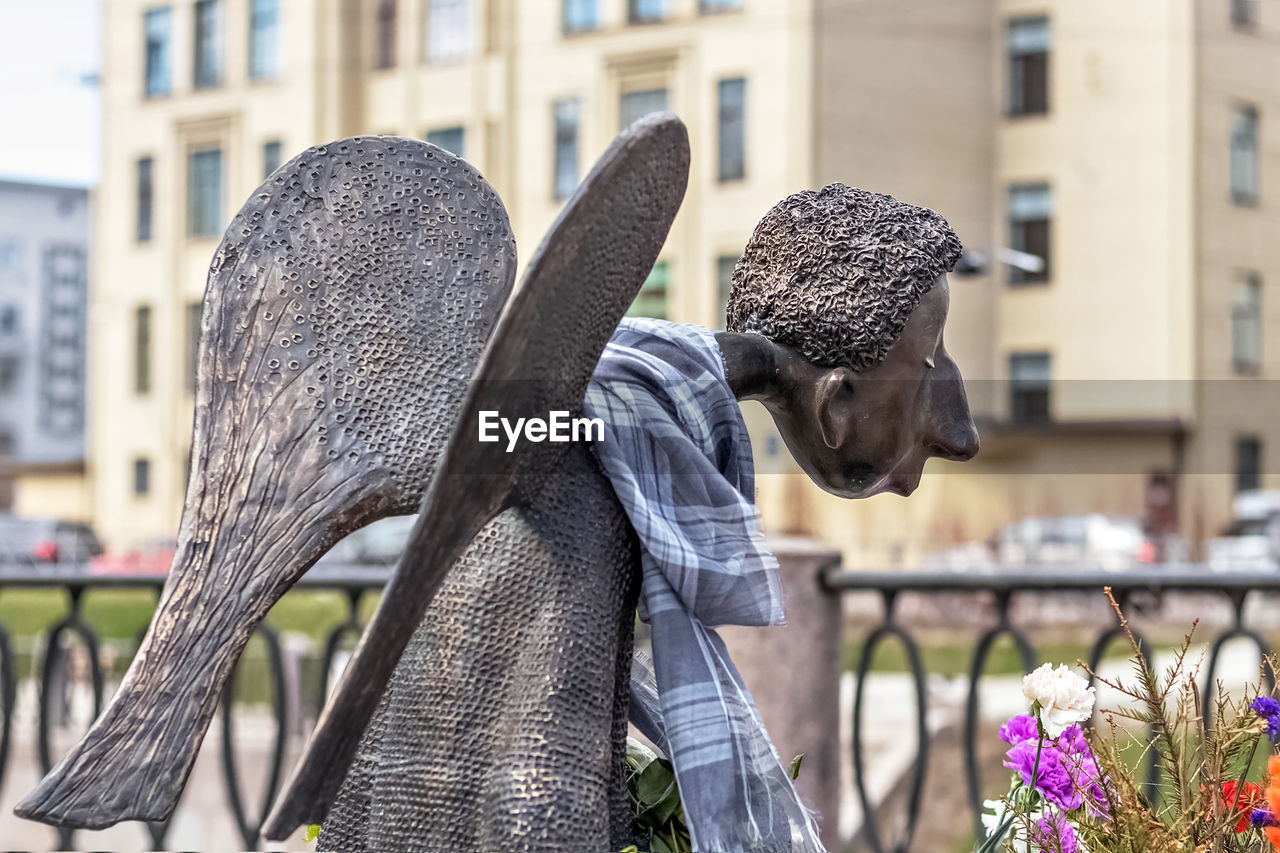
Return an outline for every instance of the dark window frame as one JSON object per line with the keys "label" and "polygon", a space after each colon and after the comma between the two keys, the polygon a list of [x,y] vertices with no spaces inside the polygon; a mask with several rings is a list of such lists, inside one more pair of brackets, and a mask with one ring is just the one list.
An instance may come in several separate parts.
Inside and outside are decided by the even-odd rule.
{"label": "dark window frame", "polygon": [[667,0],[627,0],[627,24],[632,25],[638,25],[659,23],[666,19],[668,14]]}
{"label": "dark window frame", "polygon": [[556,202],[567,199],[575,190],[580,180],[581,106],[581,99],[574,97],[557,99],[552,106],[553,144],[552,197]]}
{"label": "dark window frame", "polygon": [[[1053,197],[1052,185],[1047,182],[1032,182],[1011,184],[1008,191],[1008,210],[1009,246],[1014,250],[1038,256],[1044,261],[1044,268],[1039,272],[1028,271],[1016,266],[1009,266],[1009,284],[1013,286],[1040,285],[1052,281]],[[1019,194],[1028,195],[1042,193],[1047,197],[1048,212],[1041,216],[1028,216],[1015,213],[1015,199]]]}
{"label": "dark window frame", "polygon": [[630,124],[646,115],[659,110],[646,109],[645,113],[637,111],[635,115],[628,117],[628,103],[636,103],[636,99],[648,98],[657,101],[656,93],[661,93],[662,110],[670,109],[670,87],[664,86],[650,86],[645,88],[628,90],[620,93],[618,102],[619,118],[619,131],[625,130]]}
{"label": "dark window frame", "polygon": [[374,43],[374,70],[387,70],[395,68],[397,63],[396,49],[398,6],[397,0],[377,0],[375,10]]}
{"label": "dark window frame", "polygon": [[277,79],[279,74],[280,24],[280,7],[279,0],[249,0],[248,76],[250,80],[256,82],[267,82]]}
{"label": "dark window frame", "polygon": [[225,150],[220,147],[209,147],[189,150],[187,168],[187,236],[196,238],[219,237],[223,229],[223,197],[225,193]]}
{"label": "dark window frame", "polygon": [[272,174],[282,163],[282,142],[278,139],[272,139],[263,143],[261,151],[262,159],[262,176],[264,180]]}
{"label": "dark window frame", "polygon": [[[1007,26],[1008,98],[1007,108],[1009,118],[1031,117],[1047,115],[1050,110],[1051,64],[1051,23],[1046,15],[1016,17],[1009,19]],[[1044,46],[1032,49],[1018,47],[1014,43],[1018,29],[1028,30],[1043,27],[1047,32]]]}
{"label": "dark window frame", "polygon": [[[1239,376],[1257,376],[1261,371],[1264,353],[1263,282],[1258,272],[1251,271],[1240,274],[1235,281],[1235,290],[1246,290],[1252,297],[1246,303],[1233,294],[1231,306],[1231,353],[1233,373]],[[1257,351],[1245,353],[1245,349]]]}
{"label": "dark window frame", "polygon": [[[596,31],[599,27],[599,0],[562,0],[561,7],[561,26],[563,34],[571,35]],[[590,10],[589,15],[583,14],[586,9]]]}
{"label": "dark window frame", "polygon": [[1230,198],[1234,206],[1255,207],[1259,204],[1261,189],[1261,142],[1260,138],[1261,116],[1255,104],[1239,104],[1232,110],[1232,123],[1229,147],[1229,164]]}
{"label": "dark window frame", "polygon": [[1258,0],[1231,0],[1230,7],[1230,14],[1232,26],[1238,30],[1252,32],[1256,30],[1259,22],[1258,17],[1259,7]]}
{"label": "dark window frame", "polygon": [[[429,143],[436,146],[461,159],[465,159],[466,147],[466,125],[453,125],[433,128],[425,133],[425,140]],[[455,135],[457,142],[452,144],[452,139]]]}
{"label": "dark window frame", "polygon": [[1264,449],[1262,439],[1255,435],[1242,435],[1236,437],[1234,444],[1233,473],[1233,485],[1236,492],[1256,490],[1261,487],[1262,475],[1262,462]]}
{"label": "dark window frame", "polygon": [[222,0],[196,0],[193,13],[192,48],[192,87],[196,90],[218,89],[223,83],[223,18],[224,12]]}
{"label": "dark window frame", "polygon": [[136,164],[136,221],[135,238],[138,243],[150,242],[154,236],[154,158],[148,155],[137,159]]}
{"label": "dark window frame", "polygon": [[742,76],[718,80],[717,87],[717,174],[719,184],[746,180],[746,141],[747,79]]}
{"label": "dark window frame", "polygon": [[[167,97],[172,91],[173,66],[172,55],[172,7],[168,5],[145,8],[143,15],[144,43],[144,68],[143,93],[145,98],[154,98]],[[153,29],[153,22],[164,20],[163,33]]]}
{"label": "dark window frame", "polygon": [[[1008,360],[1009,368],[1009,416],[1012,423],[1020,425],[1035,425],[1052,421],[1052,353],[1040,351],[1011,353]],[[1030,368],[1028,372],[1044,374],[1044,378],[1018,376],[1020,362]],[[1042,364],[1043,370],[1038,369]]]}
{"label": "dark window frame", "polygon": [[152,350],[153,312],[150,305],[137,305],[134,310],[133,383],[133,390],[136,395],[146,395],[151,392],[153,383],[152,368]]}
{"label": "dark window frame", "polygon": [[151,468],[150,459],[146,457],[135,457],[132,461],[132,496],[137,497],[145,497],[151,494]]}

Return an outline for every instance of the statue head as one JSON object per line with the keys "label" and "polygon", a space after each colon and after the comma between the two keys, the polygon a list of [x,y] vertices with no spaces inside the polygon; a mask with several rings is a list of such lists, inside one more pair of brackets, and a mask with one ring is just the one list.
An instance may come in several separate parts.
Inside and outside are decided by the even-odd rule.
{"label": "statue head", "polygon": [[[947,275],[961,255],[961,244],[945,220],[933,211],[837,183],[789,196],[769,211],[759,223],[734,271],[726,328],[741,344],[725,347],[732,382],[737,371],[739,396],[759,400],[769,409],[786,444],[803,469],[823,488],[842,497],[864,497],[883,491],[909,495],[918,484],[925,461],[932,456],[964,461],[977,453],[978,443],[958,368],[944,347],[943,333],[949,302]],[[745,363],[770,364],[770,369],[743,382]]]}

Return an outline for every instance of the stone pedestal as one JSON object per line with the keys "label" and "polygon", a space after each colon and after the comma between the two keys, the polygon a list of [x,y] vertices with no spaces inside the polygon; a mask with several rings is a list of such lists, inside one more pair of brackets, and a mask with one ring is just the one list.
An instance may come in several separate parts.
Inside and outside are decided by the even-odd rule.
{"label": "stone pedestal", "polygon": [[818,812],[824,845],[830,850],[839,850],[840,761],[850,760],[839,749],[839,690],[841,647],[841,612],[839,596],[822,591],[818,581],[819,572],[840,563],[840,553],[811,539],[777,538],[769,542],[780,564],[788,625],[778,628],[719,628],[732,657],[754,699],[785,768],[796,754],[805,753],[797,787],[805,803]]}

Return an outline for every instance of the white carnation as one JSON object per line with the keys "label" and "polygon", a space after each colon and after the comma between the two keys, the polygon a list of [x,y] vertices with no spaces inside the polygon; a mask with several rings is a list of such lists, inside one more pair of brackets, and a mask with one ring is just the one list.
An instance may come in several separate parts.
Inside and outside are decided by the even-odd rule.
{"label": "white carnation", "polygon": [[1092,714],[1095,698],[1094,688],[1088,685],[1087,681],[1073,672],[1064,664],[1054,669],[1051,664],[1046,663],[1023,678],[1022,692],[1028,700],[1039,703],[1041,721],[1049,737],[1056,738],[1070,725],[1088,720]]}

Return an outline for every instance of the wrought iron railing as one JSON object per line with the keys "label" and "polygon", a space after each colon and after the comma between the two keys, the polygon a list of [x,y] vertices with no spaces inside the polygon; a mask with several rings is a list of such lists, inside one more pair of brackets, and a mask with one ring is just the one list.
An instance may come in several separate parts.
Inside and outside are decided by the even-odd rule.
{"label": "wrought iron railing", "polygon": [[[95,719],[103,708],[105,680],[99,649],[102,640],[83,616],[83,598],[86,591],[104,589],[150,589],[159,597],[167,576],[155,574],[94,574],[82,565],[55,564],[41,567],[0,565],[0,592],[8,588],[61,588],[68,592],[69,606],[67,614],[43,631],[40,644],[39,689],[36,740],[40,771],[47,774],[58,758],[50,745],[55,722],[55,704],[61,696],[56,684],[66,670],[62,656],[67,653],[62,637],[71,633],[85,648]],[[256,632],[266,646],[266,661],[272,685],[271,702],[275,731],[263,796],[254,813],[247,807],[242,778],[237,765],[233,701],[234,677],[228,681],[221,705],[221,766],[229,808],[246,850],[258,848],[261,825],[281,783],[288,741],[286,673],[279,633],[264,621]],[[303,698],[318,715],[329,688],[329,674],[344,635],[360,633],[359,604],[363,593],[381,589],[389,577],[390,568],[378,566],[318,565],[304,575],[295,588],[346,593],[347,618],[327,634],[320,660],[319,692]],[[18,683],[13,640],[6,626],[0,623],[0,786],[4,786],[13,740],[13,720]],[[164,849],[169,822],[146,824],[155,849]],[[59,849],[73,849],[74,830],[59,830]]]}
{"label": "wrought iron railing", "polygon": [[[1252,642],[1262,656],[1273,653],[1260,633],[1245,624],[1245,602],[1252,596],[1280,592],[1280,576],[1257,573],[1212,573],[1206,567],[1181,565],[1120,572],[1021,569],[995,572],[828,572],[821,581],[833,594],[870,593],[882,598],[882,620],[865,635],[858,664],[853,716],[852,762],[863,819],[859,840],[877,853],[908,853],[920,822],[930,754],[930,740],[926,727],[929,701],[922,652],[911,628],[896,616],[899,602],[905,593],[929,596],[963,593],[988,595],[996,613],[995,622],[977,637],[970,669],[963,722],[962,746],[968,802],[974,818],[975,834],[982,837],[981,815],[984,788],[977,754],[980,720],[979,689],[995,642],[1005,636],[1013,640],[1025,672],[1039,665],[1031,636],[1011,620],[1011,606],[1016,597],[1034,594],[1097,593],[1108,587],[1123,611],[1136,594],[1192,593],[1223,598],[1231,607],[1232,619],[1212,640],[1201,687],[1205,720],[1209,720],[1222,652],[1227,642],[1241,637]],[[866,701],[867,678],[876,649],[890,638],[902,643],[913,684],[916,707],[916,751],[906,790],[902,835],[895,840],[886,839],[867,789],[862,715]],[[1125,635],[1119,620],[1100,628],[1088,655],[1090,670],[1096,672],[1110,646]],[[1274,675],[1267,669],[1267,683],[1274,689]],[[1156,772],[1154,762],[1147,768],[1152,779]],[[1139,643],[1146,643],[1132,626]]]}
{"label": "wrought iron railing", "polygon": [[[1201,567],[1178,566],[1122,572],[1054,571],[1034,568],[997,572],[827,572],[821,582],[832,595],[871,595],[880,598],[880,620],[861,639],[852,714],[852,760],[855,784],[864,815],[859,840],[877,853],[906,853],[911,849],[921,817],[932,742],[926,723],[930,699],[918,628],[900,617],[903,598],[966,593],[988,598],[995,618],[981,627],[973,648],[961,735],[967,797],[979,834],[983,783],[978,754],[981,720],[978,693],[997,640],[1010,638],[1025,670],[1039,664],[1031,635],[1013,619],[1014,605],[1023,595],[1097,593],[1108,586],[1123,607],[1138,594],[1207,594],[1227,603],[1231,616],[1211,642],[1201,695],[1208,708],[1224,648],[1230,639],[1245,638],[1263,654],[1272,652],[1260,631],[1245,624],[1246,604],[1252,597],[1280,592],[1280,575],[1211,573]],[[904,649],[916,707],[915,758],[906,778],[903,829],[896,840],[885,839],[868,787],[862,716],[868,701],[868,676],[877,648],[896,639]],[[83,615],[83,594],[96,589],[143,588],[161,594],[164,575],[92,575],[79,565],[42,568],[0,566],[0,591],[14,587],[52,587],[67,590],[70,604],[67,614],[44,630],[38,648],[40,689],[36,738],[39,767],[46,772],[57,759],[50,740],[55,723],[56,680],[65,672],[63,637],[69,634],[85,647],[95,715],[102,709],[106,679],[98,652],[100,639]],[[238,765],[231,680],[221,706],[222,774],[230,811],[246,849],[257,849],[261,824],[282,780],[289,736],[286,707],[286,663],[277,631],[265,623],[257,630],[265,645],[275,734],[260,802],[249,805]],[[301,699],[312,713],[318,713],[327,695],[332,664],[345,636],[357,636],[362,629],[359,604],[364,593],[381,589],[391,573],[386,567],[318,566],[305,575],[297,587],[318,591],[341,591],[346,597],[346,618],[328,632],[321,647],[318,688]],[[0,786],[4,785],[12,747],[13,714],[18,685],[13,638],[0,623]],[[1100,625],[1087,659],[1094,670],[1123,633],[1118,622]],[[147,824],[155,848],[163,849],[169,828],[167,823]],[[73,849],[73,832],[60,832],[60,849]]]}

